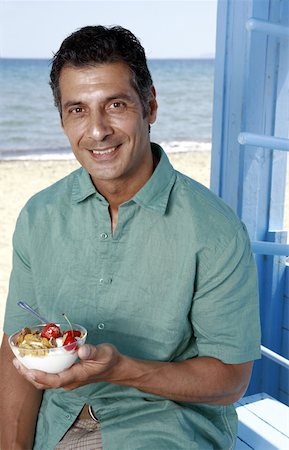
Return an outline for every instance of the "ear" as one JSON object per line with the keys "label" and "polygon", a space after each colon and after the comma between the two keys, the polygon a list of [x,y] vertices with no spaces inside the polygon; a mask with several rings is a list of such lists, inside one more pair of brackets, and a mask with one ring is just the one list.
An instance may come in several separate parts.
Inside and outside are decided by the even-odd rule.
{"label": "ear", "polygon": [[152,86],[151,89],[151,97],[149,103],[149,111],[148,115],[149,123],[152,124],[155,122],[157,115],[157,110],[158,106],[156,98],[156,90],[154,86]]}

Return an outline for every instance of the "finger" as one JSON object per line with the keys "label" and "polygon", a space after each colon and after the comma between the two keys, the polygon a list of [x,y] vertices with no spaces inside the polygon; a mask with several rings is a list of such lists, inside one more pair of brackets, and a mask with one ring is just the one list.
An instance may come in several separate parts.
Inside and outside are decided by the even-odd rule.
{"label": "finger", "polygon": [[110,363],[115,359],[118,353],[113,345],[109,344],[102,344],[94,346],[86,344],[79,348],[78,353],[79,358],[83,361],[87,360],[91,360],[96,362],[101,365],[106,365]]}
{"label": "finger", "polygon": [[78,357],[82,360],[96,360],[98,357],[99,352],[96,347],[88,344],[84,344],[86,345],[81,346],[78,351]]}
{"label": "finger", "polygon": [[24,366],[17,360],[14,360],[13,363],[17,370],[22,375],[38,389],[60,388],[67,384],[68,385],[74,382],[74,376],[71,374],[69,369],[65,372],[69,373],[52,374],[45,372],[33,369],[28,369]]}
{"label": "finger", "polygon": [[37,383],[35,380],[35,376],[34,371],[30,371],[25,368],[17,359],[13,360],[13,363],[19,374],[32,384],[38,389],[42,390],[46,388],[41,384]]}

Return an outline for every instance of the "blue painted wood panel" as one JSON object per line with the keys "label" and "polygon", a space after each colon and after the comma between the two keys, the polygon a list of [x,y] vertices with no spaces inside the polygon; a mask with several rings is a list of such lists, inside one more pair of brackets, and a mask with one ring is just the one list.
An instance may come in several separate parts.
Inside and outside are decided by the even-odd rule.
{"label": "blue painted wood panel", "polygon": [[[286,243],[287,236],[283,226],[287,152],[277,150],[267,145],[250,145],[242,143],[238,138],[242,132],[280,138],[287,148],[289,132],[289,103],[288,99],[289,85],[289,0],[246,0],[242,1],[228,0],[220,0],[218,8],[217,43],[216,51],[211,178],[211,188],[229,204],[246,224],[252,241],[260,241]],[[286,350],[284,346],[287,336],[283,323],[286,282],[285,277],[285,256],[259,255],[255,256],[258,268],[263,345],[280,354]],[[275,396],[284,398],[283,370],[267,358],[263,358],[255,366],[248,393],[258,392],[264,390]]]}
{"label": "blue painted wood panel", "polygon": [[[285,292],[283,306],[284,306],[283,311],[282,340],[281,354],[289,360],[289,264],[286,268]],[[280,375],[280,400],[284,402],[285,404],[289,405],[289,371],[283,368],[282,367]]]}
{"label": "blue painted wood panel", "polygon": [[245,221],[252,239],[265,239],[268,228],[273,231],[282,229],[283,224],[286,166],[287,154],[258,146],[254,147],[243,146],[238,143],[238,134],[243,131],[288,138],[289,117],[288,86],[289,82],[288,61],[289,56],[288,39],[247,30],[247,24],[251,17],[273,22],[281,23],[288,26],[288,2],[267,0],[260,1],[248,0],[240,2],[229,0],[219,1],[218,16],[213,125],[211,188],[227,202],[239,215]]}

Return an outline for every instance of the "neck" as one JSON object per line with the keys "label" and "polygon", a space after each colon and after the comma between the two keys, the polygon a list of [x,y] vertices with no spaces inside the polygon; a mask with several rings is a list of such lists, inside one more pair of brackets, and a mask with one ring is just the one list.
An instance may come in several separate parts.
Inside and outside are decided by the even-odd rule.
{"label": "neck", "polygon": [[96,180],[98,181],[92,180],[97,190],[108,202],[113,209],[117,208],[123,203],[129,200],[144,186],[151,176],[154,170],[158,163],[157,157],[151,153],[147,161],[138,173],[134,173],[134,177],[127,177],[123,179],[121,178],[117,180]]}
{"label": "neck", "polygon": [[148,162],[142,168],[139,174],[135,174],[131,179],[129,177],[124,180],[120,179],[111,181],[101,180],[94,183],[98,192],[108,201],[112,227],[112,231],[114,231],[118,221],[118,209],[121,204],[131,199],[145,184],[149,179],[158,163],[157,157],[151,153]]}

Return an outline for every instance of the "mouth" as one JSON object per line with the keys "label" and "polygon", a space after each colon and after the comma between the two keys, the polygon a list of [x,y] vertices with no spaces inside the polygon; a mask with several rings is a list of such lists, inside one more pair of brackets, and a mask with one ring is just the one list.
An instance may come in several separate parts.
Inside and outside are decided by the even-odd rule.
{"label": "mouth", "polygon": [[89,150],[90,153],[94,160],[107,160],[112,158],[118,151],[120,147],[120,145],[112,147],[105,149],[93,149]]}

